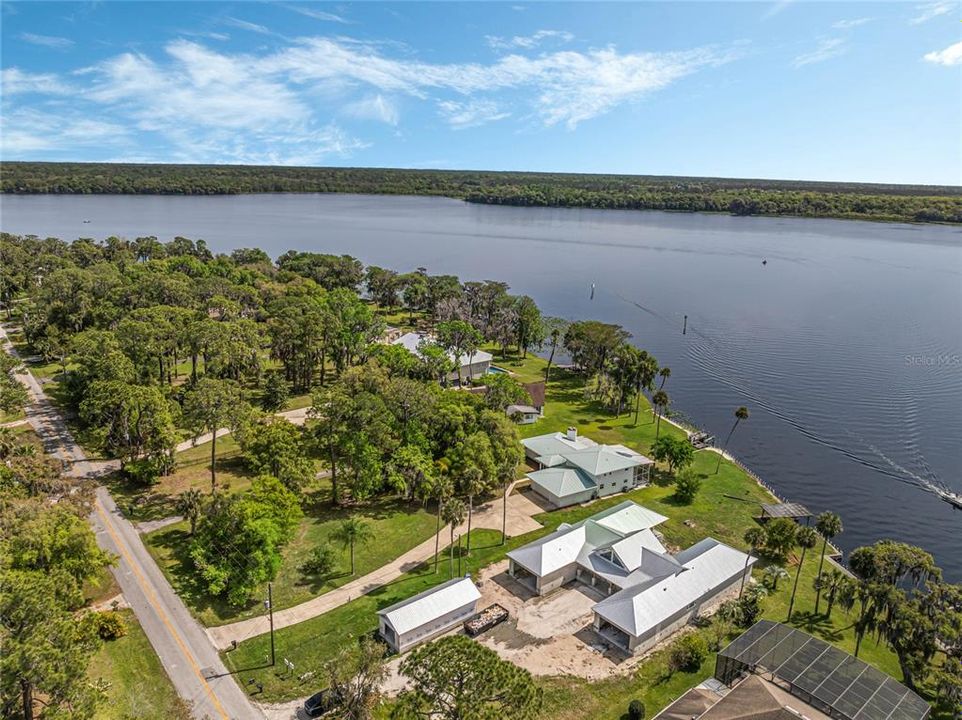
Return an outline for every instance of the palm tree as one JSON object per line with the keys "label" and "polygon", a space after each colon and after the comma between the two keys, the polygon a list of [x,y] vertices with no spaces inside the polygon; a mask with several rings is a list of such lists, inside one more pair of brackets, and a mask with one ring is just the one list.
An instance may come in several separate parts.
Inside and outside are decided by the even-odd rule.
{"label": "palm tree", "polygon": [[442,514],[443,521],[450,526],[450,540],[449,553],[450,567],[449,576],[453,578],[454,567],[453,563],[454,541],[455,528],[465,521],[466,511],[465,504],[458,498],[451,498],[445,505]]}
{"label": "palm tree", "polygon": [[759,527],[752,527],[746,531],[743,537],[744,541],[749,545],[749,551],[746,556],[745,567],[742,576],[739,593],[739,597],[741,597],[744,587],[748,566],[753,554],[756,550],[764,545],[767,536],[763,529]]}
{"label": "palm tree", "polygon": [[562,330],[561,326],[555,325],[551,330],[549,337],[550,337],[550,345],[551,349],[545,370],[545,385],[549,382],[550,371],[553,361],[554,355],[560,341]]}
{"label": "palm tree", "polygon": [[789,576],[788,572],[780,566],[776,565],[768,565],[763,572],[764,582],[769,586],[771,591],[773,592],[777,591],[778,583],[782,580],[787,580]]}
{"label": "palm tree", "polygon": [[724,451],[727,451],[728,443],[739,423],[743,420],[747,420],[750,414],[748,408],[741,406],[736,409],[734,414],[736,419],[726,438],[723,448],[723,453],[719,453],[715,473],[716,475],[719,471],[721,461]]}
{"label": "palm tree", "polygon": [[462,488],[468,499],[467,514],[467,540],[466,555],[470,555],[471,531],[473,512],[473,504],[474,496],[483,490],[483,472],[477,466],[471,465],[462,470],[461,481]]}
{"label": "palm tree", "polygon": [[799,560],[788,612],[787,622],[791,619],[796,594],[800,575],[807,550],[815,547],[817,544],[818,535],[814,528],[806,526],[799,527],[796,537],[796,542],[801,549],[801,555]]}
{"label": "palm tree", "polygon": [[670,367],[665,366],[659,370],[658,374],[661,378],[661,382],[659,386],[659,390],[663,389],[667,381],[671,375],[671,371]]}
{"label": "palm tree", "polygon": [[833,569],[827,572],[820,572],[813,580],[813,588],[819,593],[825,591],[827,601],[826,618],[830,619],[833,608],[843,588],[846,579],[846,575],[838,569]]}
{"label": "palm tree", "polygon": [[356,545],[366,543],[374,539],[374,534],[368,523],[356,517],[352,517],[343,521],[332,533],[332,538],[350,550],[351,575],[356,575],[355,552]]}
{"label": "palm tree", "polygon": [[204,504],[204,497],[198,488],[191,488],[178,495],[176,502],[176,510],[185,518],[189,520],[190,524],[190,534],[194,535],[197,522],[203,510]]}
{"label": "palm tree", "polygon": [[433,496],[437,501],[437,519],[435,539],[434,571],[437,572],[439,560],[439,542],[443,512],[444,500],[451,495],[452,491],[451,481],[447,473],[449,469],[448,461],[444,458],[436,461],[438,472],[434,475],[432,488]]}
{"label": "palm tree", "polygon": [[[815,527],[819,534],[822,536],[823,540],[817,577],[821,578],[826,550],[827,542],[842,532],[843,527],[840,517],[835,513],[826,511],[822,513],[817,517]],[[818,586],[816,597],[815,613],[817,614],[819,610],[820,598],[822,587]]]}
{"label": "palm tree", "polygon": [[652,395],[652,400],[657,412],[656,441],[658,437],[660,429],[660,420],[662,415],[667,409],[667,407],[670,403],[670,399],[666,391],[660,390]]}
{"label": "palm tree", "polygon": [[854,655],[857,659],[859,654],[861,642],[865,635],[876,627],[878,607],[876,600],[876,588],[868,583],[844,576],[839,592],[839,602],[847,612],[851,611],[857,603],[859,607],[859,615],[854,625],[856,640]]}

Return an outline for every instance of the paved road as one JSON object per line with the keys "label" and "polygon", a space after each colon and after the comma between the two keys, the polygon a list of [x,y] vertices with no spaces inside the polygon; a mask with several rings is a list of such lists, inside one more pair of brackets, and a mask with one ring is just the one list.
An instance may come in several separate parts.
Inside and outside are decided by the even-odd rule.
{"label": "paved road", "polygon": [[[391,562],[342,586],[297,605],[274,613],[274,627],[278,629],[299,623],[323,614],[391,582],[434,556],[436,536],[431,537]],[[507,511],[507,534],[512,537],[536,530],[543,526],[532,518],[546,509],[530,500],[527,494],[510,494]],[[259,616],[227,625],[207,628],[206,633],[215,647],[227,648],[233,640],[241,641],[269,632],[269,626],[267,617]],[[503,507],[499,499],[477,507],[472,520],[472,528],[485,528],[501,530]],[[440,548],[450,543],[450,530],[446,527],[440,531]],[[464,533],[468,527],[464,522],[455,532]],[[446,567],[442,562],[441,571],[446,572]]]}
{"label": "paved road", "polygon": [[[91,519],[100,545],[118,556],[113,572],[124,594],[171,679],[178,694],[193,705],[195,717],[216,720],[248,720],[265,717],[260,709],[253,705],[221,662],[217,652],[198,623],[193,619],[149,555],[134,528],[120,513],[106,489],[99,486]],[[28,372],[17,376],[29,392],[31,401],[26,410],[28,419],[42,441],[47,452],[64,462],[68,474],[79,477],[97,477],[110,464],[89,460],[74,440],[61,416],[44,395],[37,380]],[[14,352],[5,332],[0,326],[0,340],[7,351]]]}

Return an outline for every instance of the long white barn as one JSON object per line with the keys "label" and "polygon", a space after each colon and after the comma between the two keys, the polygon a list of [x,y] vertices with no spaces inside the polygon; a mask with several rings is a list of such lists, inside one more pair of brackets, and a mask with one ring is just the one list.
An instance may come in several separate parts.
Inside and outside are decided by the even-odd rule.
{"label": "long white barn", "polygon": [[743,579],[749,578],[755,558],[708,537],[676,555],[669,554],[653,529],[668,518],[627,500],[574,525],[562,524],[554,533],[508,553],[510,574],[535,593],[544,595],[571,581],[579,581],[594,588],[606,597],[594,607],[594,629],[607,640],[631,654],[646,650],[696,617],[701,610],[737,590]]}
{"label": "long white barn", "polygon": [[[456,358],[453,353],[448,353],[449,358],[455,363],[455,370],[449,374],[448,379],[452,381],[456,381],[460,378],[465,380],[483,377],[489,371],[493,357],[490,353],[482,350],[477,350],[470,354],[465,353]],[[400,345],[416,356],[421,357],[420,349],[423,344],[430,344],[435,342],[435,338],[429,334],[414,332],[408,332],[394,340],[392,344]]]}
{"label": "long white barn", "polygon": [[379,634],[395,652],[402,653],[415,646],[432,639],[454,628],[477,614],[477,603],[481,596],[476,586],[469,577],[456,578],[379,611]]}

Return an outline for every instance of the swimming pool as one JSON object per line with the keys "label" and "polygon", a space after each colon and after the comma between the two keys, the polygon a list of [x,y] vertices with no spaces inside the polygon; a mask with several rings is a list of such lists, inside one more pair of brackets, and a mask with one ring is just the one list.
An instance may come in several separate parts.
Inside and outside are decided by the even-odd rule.
{"label": "swimming pool", "polygon": [[510,372],[495,365],[490,365],[488,369],[488,373],[493,374],[507,374]]}

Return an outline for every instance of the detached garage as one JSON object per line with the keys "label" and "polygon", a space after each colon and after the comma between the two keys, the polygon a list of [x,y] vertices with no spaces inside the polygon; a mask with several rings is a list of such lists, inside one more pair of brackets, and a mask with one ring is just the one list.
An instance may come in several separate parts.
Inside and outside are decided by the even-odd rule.
{"label": "detached garage", "polygon": [[456,578],[406,600],[379,611],[379,633],[395,653],[402,653],[421,643],[426,642],[454,628],[475,615],[480,594],[470,577]]}

